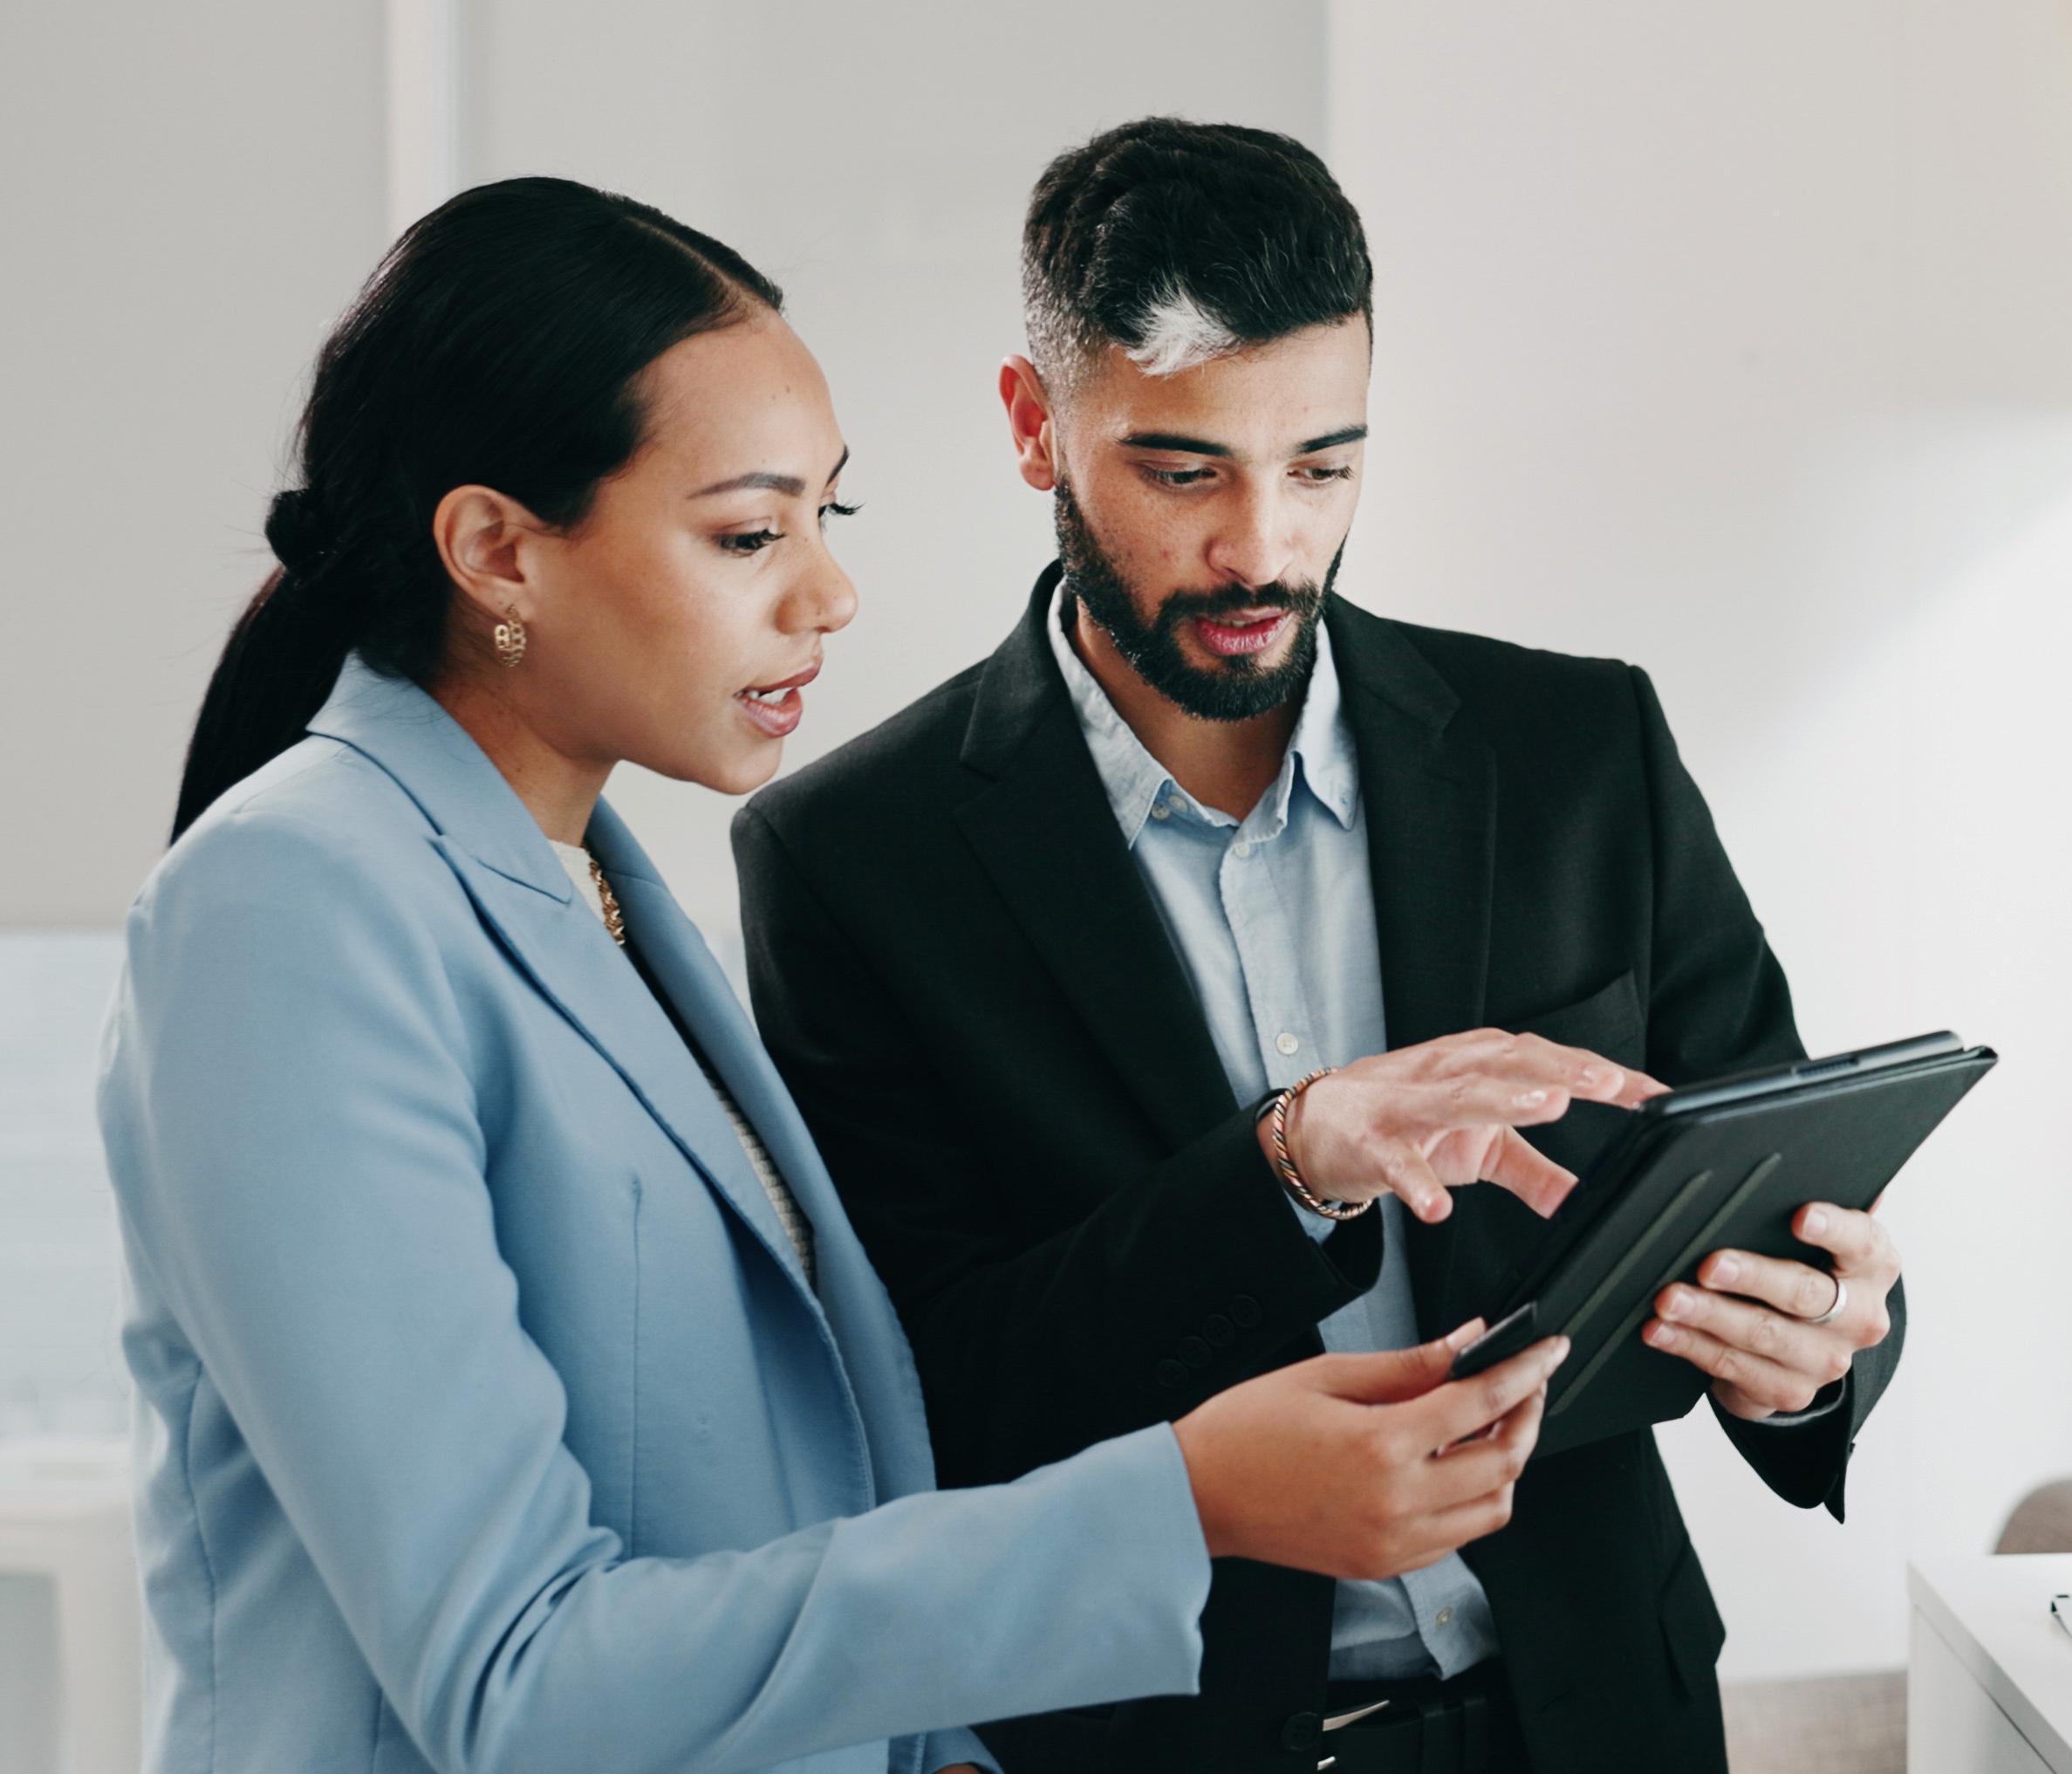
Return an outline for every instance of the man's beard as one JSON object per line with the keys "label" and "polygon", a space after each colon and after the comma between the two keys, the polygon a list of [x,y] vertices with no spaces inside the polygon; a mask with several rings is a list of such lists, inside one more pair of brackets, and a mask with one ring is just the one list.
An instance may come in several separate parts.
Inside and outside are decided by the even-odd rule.
{"label": "man's beard", "polygon": [[[1321,586],[1275,584],[1256,587],[1232,586],[1215,592],[1176,591],[1166,595],[1148,623],[1139,613],[1127,582],[1093,535],[1069,487],[1061,481],[1055,494],[1055,524],[1067,591],[1111,638],[1124,660],[1154,689],[1193,717],[1227,723],[1248,720],[1282,708],[1304,690],[1317,654],[1316,627],[1343,556],[1343,542]],[[1227,656],[1207,669],[1191,662],[1180,647],[1180,627],[1189,620],[1269,607],[1286,608],[1296,617],[1295,642],[1282,662],[1268,667],[1255,655]]]}

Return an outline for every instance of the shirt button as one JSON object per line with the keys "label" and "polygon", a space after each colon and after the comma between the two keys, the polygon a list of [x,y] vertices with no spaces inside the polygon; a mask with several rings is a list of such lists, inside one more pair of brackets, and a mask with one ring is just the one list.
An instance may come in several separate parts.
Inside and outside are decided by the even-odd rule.
{"label": "shirt button", "polygon": [[1158,820],[1166,820],[1170,817],[1169,809],[1162,804],[1154,804],[1150,810],[1150,818]]}
{"label": "shirt button", "polygon": [[1239,860],[1248,859],[1251,853],[1252,846],[1248,840],[1241,840],[1233,846],[1232,853]]}
{"label": "shirt button", "polygon": [[1440,1608],[1435,1618],[1436,1625],[1442,1628],[1448,1627],[1453,1616],[1453,1609],[1450,1606]]}
{"label": "shirt button", "polygon": [[1275,1045],[1277,1051],[1284,1056],[1292,1056],[1297,1051],[1301,1045],[1298,1038],[1291,1032],[1283,1031],[1275,1038]]}

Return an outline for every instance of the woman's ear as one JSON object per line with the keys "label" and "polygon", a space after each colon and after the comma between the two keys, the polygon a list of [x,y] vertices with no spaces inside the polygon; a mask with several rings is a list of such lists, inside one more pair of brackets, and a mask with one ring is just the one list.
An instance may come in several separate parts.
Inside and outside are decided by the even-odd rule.
{"label": "woman's ear", "polygon": [[498,621],[515,613],[522,620],[528,613],[529,578],[537,570],[531,556],[548,528],[518,502],[482,485],[465,485],[450,490],[439,503],[433,517],[433,536],[446,571],[456,586],[482,614]]}

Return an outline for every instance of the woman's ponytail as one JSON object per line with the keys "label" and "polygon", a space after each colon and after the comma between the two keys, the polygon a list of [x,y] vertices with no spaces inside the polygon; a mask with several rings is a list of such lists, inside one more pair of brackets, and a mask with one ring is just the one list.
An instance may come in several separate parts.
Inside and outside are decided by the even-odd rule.
{"label": "woman's ponytail", "polygon": [[275,497],[264,530],[279,565],[245,607],[213,673],[189,745],[172,833],[175,841],[221,794],[301,740],[353,652],[380,672],[428,683],[443,661],[452,588],[431,535],[434,512],[452,487],[482,483],[509,494],[548,524],[570,526],[585,516],[598,485],[638,450],[646,422],[636,380],[652,361],[682,339],[742,319],[753,307],[782,308],[782,291],[729,249],[642,203],[564,180],[523,178],[467,191],[412,226],[392,250],[324,347],[297,435],[302,485]]}
{"label": "woman's ponytail", "polygon": [[333,687],[352,644],[343,623],[326,620],[324,606],[306,594],[312,569],[323,551],[304,492],[291,490],[276,497],[265,526],[268,538],[280,563],[243,609],[211,677],[189,744],[172,832],[175,840],[221,793],[299,741]]}

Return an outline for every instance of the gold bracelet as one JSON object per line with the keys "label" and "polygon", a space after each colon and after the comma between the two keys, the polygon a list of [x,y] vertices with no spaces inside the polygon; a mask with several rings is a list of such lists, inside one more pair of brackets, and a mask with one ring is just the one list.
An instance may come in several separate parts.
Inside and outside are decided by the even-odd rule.
{"label": "gold bracelet", "polygon": [[1373,1207],[1373,1197],[1356,1204],[1319,1197],[1306,1185],[1292,1157],[1287,1143],[1287,1119],[1296,1099],[1311,1086],[1332,1073],[1337,1068],[1325,1067],[1314,1071],[1279,1093],[1271,1105],[1269,1135],[1275,1168],[1284,1186],[1303,1208],[1324,1218],[1342,1222],[1359,1216]]}

